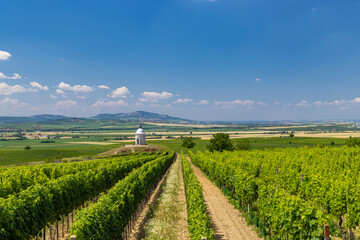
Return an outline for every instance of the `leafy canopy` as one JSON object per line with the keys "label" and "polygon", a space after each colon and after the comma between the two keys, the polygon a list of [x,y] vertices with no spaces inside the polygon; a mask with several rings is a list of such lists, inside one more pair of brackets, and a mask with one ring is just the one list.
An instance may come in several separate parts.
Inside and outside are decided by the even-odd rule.
{"label": "leafy canopy", "polygon": [[352,138],[350,135],[349,139],[346,140],[345,143],[348,147],[356,147],[360,145],[360,138]]}
{"label": "leafy canopy", "polygon": [[206,146],[207,149],[212,152],[214,151],[218,151],[221,152],[225,150],[229,151],[233,151],[234,149],[232,142],[230,139],[230,137],[228,134],[220,133],[216,133],[210,140],[210,144]]}
{"label": "leafy canopy", "polygon": [[196,143],[192,137],[186,137],[182,139],[182,147],[185,147],[189,149],[194,147],[196,144]]}

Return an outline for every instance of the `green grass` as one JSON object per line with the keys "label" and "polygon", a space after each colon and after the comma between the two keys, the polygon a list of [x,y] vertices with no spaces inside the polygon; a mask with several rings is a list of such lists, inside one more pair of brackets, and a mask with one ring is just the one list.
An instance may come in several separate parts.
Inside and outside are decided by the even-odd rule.
{"label": "green grass", "polygon": [[[316,138],[304,137],[282,138],[276,137],[272,137],[270,138],[249,138],[252,144],[252,149],[278,148],[297,147],[302,147],[307,146],[311,147],[316,146],[319,144],[322,144],[326,146],[332,146],[336,147],[340,146],[344,144],[346,139],[336,138]],[[233,142],[235,146],[240,139],[233,139]],[[331,145],[332,140],[334,143],[334,145]]]}
{"label": "green grass", "polygon": [[43,148],[33,148],[29,150],[25,150],[22,148],[17,148],[10,150],[4,150],[0,149],[0,165],[9,165],[22,164],[30,162],[44,161],[45,160],[59,155],[64,158],[76,157],[81,156],[93,156],[106,151],[110,150],[114,148],[123,146],[125,144],[103,145],[79,145],[75,144],[71,145],[65,145],[64,145],[51,148],[47,146]]}
{"label": "green grass", "polygon": [[[271,137],[267,138],[249,138],[252,144],[252,149],[278,148],[297,147],[302,147],[306,146],[311,147],[319,145],[317,144],[322,144],[326,146],[331,146],[336,147],[340,146],[344,144],[346,139],[334,138],[318,138],[300,137],[288,138]],[[159,144],[166,146],[175,151],[179,153],[183,150],[185,154],[188,154],[188,149],[181,146],[182,142],[181,140],[162,140],[158,141],[148,141],[148,143]],[[205,151],[207,147],[205,146],[209,144],[209,140],[195,140],[196,146],[191,150],[196,152],[197,150],[201,151]],[[234,146],[236,147],[238,141],[242,139],[232,139]],[[332,140],[334,143],[334,145],[331,145]]]}

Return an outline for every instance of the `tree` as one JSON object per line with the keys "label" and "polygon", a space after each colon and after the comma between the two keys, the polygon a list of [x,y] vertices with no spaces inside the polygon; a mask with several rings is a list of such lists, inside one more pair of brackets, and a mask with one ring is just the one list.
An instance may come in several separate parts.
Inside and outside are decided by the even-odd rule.
{"label": "tree", "polygon": [[241,140],[240,140],[237,145],[237,148],[240,150],[250,150],[252,145],[249,139],[245,138]]}
{"label": "tree", "polygon": [[31,148],[32,147],[28,145],[23,148],[26,150],[30,150]]}
{"label": "tree", "polygon": [[360,145],[360,139],[358,138],[352,138],[350,135],[349,139],[346,140],[345,143],[348,147],[356,147]]}
{"label": "tree", "polygon": [[185,147],[189,149],[194,147],[196,144],[196,143],[192,137],[186,137],[182,139],[182,147]]}
{"label": "tree", "polygon": [[289,135],[289,137],[294,137],[294,133],[292,131]]}
{"label": "tree", "polygon": [[207,149],[212,152],[215,151],[219,151],[221,152],[225,150],[229,151],[233,151],[234,149],[232,142],[230,139],[230,136],[227,134],[222,133],[218,133],[212,136],[214,137],[210,139],[210,144],[206,146]]}

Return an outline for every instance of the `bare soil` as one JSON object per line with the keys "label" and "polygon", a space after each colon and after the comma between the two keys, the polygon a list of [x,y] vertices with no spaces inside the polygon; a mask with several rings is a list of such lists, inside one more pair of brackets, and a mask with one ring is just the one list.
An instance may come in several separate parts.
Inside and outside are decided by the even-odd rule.
{"label": "bare soil", "polygon": [[192,165],[195,174],[198,179],[203,187],[203,191],[204,199],[211,221],[212,227],[215,232],[215,240],[253,240],[260,239],[255,231],[251,227],[247,225],[246,221],[242,217],[238,210],[233,207],[226,198],[216,186],[196,167]]}

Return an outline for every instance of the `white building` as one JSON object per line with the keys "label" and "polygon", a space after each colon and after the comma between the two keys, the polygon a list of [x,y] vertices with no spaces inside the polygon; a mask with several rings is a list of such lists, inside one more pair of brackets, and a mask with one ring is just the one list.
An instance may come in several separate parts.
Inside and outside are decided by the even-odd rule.
{"label": "white building", "polygon": [[141,126],[140,126],[138,130],[136,131],[135,140],[135,145],[145,145],[146,143],[146,134],[144,130],[143,130]]}

